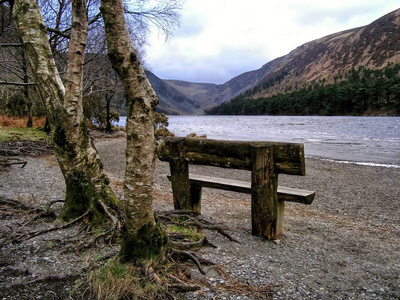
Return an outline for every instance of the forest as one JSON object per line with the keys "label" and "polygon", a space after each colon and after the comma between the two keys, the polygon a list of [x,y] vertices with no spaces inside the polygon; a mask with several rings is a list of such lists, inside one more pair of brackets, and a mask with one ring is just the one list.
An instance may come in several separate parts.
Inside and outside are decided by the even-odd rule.
{"label": "forest", "polygon": [[[371,69],[360,66],[335,77],[334,82],[328,84],[323,80],[314,82],[296,91],[264,98],[250,98],[258,92],[256,88],[251,90],[207,111],[206,114],[215,115],[375,115],[384,113],[390,115],[400,115],[400,78],[399,74],[400,68],[400,64],[389,64],[385,69]],[[279,81],[279,77],[274,80],[267,83],[270,87]]]}

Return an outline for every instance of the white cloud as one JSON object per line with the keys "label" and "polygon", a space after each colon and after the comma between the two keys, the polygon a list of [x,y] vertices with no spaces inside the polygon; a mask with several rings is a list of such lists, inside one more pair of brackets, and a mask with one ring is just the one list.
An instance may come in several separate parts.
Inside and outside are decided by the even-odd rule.
{"label": "white cloud", "polygon": [[363,0],[338,0],[334,1],[304,0],[299,1],[283,0],[278,1],[254,0],[241,1],[235,0],[226,1],[222,0],[186,0],[182,13],[181,28],[177,30],[172,39],[167,42],[156,34],[150,40],[151,45],[148,49],[148,63],[155,74],[161,78],[170,79],[179,79],[189,81],[222,83],[244,72],[260,68],[264,64],[273,59],[286,54],[298,46],[314,39],[340,31],[369,24],[376,19],[398,8],[398,1],[386,0],[371,0],[367,2]]}

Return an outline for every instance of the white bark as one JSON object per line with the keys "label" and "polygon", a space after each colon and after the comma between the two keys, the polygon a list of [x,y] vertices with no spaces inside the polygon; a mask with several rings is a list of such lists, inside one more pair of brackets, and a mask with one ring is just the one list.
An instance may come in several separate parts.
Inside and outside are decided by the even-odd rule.
{"label": "white bark", "polygon": [[73,0],[71,38],[69,52],[65,87],[62,81],[56,66],[49,43],[45,25],[36,0],[15,0],[13,12],[14,21],[19,34],[23,41],[24,47],[30,62],[41,96],[45,103],[48,118],[53,130],[53,138],[55,146],[56,155],[66,182],[66,201],[62,216],[69,219],[85,212],[95,199],[101,199],[109,205],[116,205],[117,201],[108,184],[108,179],[103,170],[102,164],[91,139],[87,132],[82,105],[82,84],[83,64],[87,30],[86,0]]}
{"label": "white bark", "polygon": [[[160,234],[155,225],[152,206],[153,200],[153,182],[155,155],[154,118],[155,108],[158,103],[158,99],[143,70],[131,42],[124,16],[124,5],[122,0],[102,0],[101,9],[105,25],[109,57],[123,84],[127,100],[127,141],[124,195],[125,195],[124,214],[126,227],[125,238],[126,248],[139,247],[148,247],[156,250],[161,244],[145,245],[136,242],[143,239],[142,233],[148,235],[143,238],[152,240],[151,236]],[[122,255],[134,256],[138,253],[128,253],[133,249],[127,249]]]}

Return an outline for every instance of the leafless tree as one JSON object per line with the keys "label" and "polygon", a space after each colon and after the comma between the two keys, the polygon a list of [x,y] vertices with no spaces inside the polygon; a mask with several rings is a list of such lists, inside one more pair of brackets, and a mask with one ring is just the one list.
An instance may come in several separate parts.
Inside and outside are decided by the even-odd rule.
{"label": "leafless tree", "polygon": [[[48,118],[53,128],[53,138],[56,155],[66,182],[66,200],[60,217],[66,221],[84,215],[90,216],[92,221],[99,222],[120,208],[120,202],[113,193],[109,185],[109,180],[104,171],[96,149],[87,131],[82,102],[84,85],[83,81],[85,49],[89,24],[86,0],[72,0],[71,17],[72,28],[57,28],[62,32],[69,35],[69,46],[67,56],[65,74],[63,79],[56,63],[47,30],[36,0],[14,0],[13,17],[18,33],[22,40],[26,54],[29,59],[34,77],[46,107]],[[128,260],[140,258],[148,259],[150,255],[161,251],[165,242],[161,230],[156,226],[152,210],[152,192],[155,155],[154,114],[158,99],[147,79],[134,49],[124,16],[124,6],[121,0],[103,0],[101,8],[107,39],[108,55],[113,66],[122,81],[127,99],[128,112],[127,125],[127,164],[125,178],[125,233],[121,254]]]}

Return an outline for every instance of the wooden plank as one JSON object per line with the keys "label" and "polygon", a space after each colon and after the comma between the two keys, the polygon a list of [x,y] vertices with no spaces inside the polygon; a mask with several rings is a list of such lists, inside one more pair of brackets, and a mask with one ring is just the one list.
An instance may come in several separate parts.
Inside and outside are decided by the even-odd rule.
{"label": "wooden plank", "polygon": [[[243,193],[251,194],[251,183],[243,181],[222,178],[212,177],[189,173],[189,178],[191,183],[202,187],[219,189],[224,190]],[[295,202],[305,204],[311,204],[315,196],[315,192],[306,190],[291,188],[282,186],[278,186],[278,200],[281,201]]]}
{"label": "wooden plank", "polygon": [[189,174],[189,178],[191,183],[199,186],[224,190],[243,193],[251,194],[251,183],[247,182],[229,179],[210,177],[201,175],[193,174]]}
{"label": "wooden plank", "polygon": [[[293,175],[305,175],[304,145],[297,143],[265,142],[239,141],[216,140],[192,138],[184,138],[185,148],[185,159],[191,164],[197,164],[247,170],[251,170],[252,165],[251,154],[251,146],[260,147],[273,146],[273,153],[276,172]],[[169,149],[168,144],[178,141],[182,141],[182,138],[172,137],[167,138],[158,155],[160,160],[165,161],[169,161],[171,157],[169,153]]]}
{"label": "wooden plank", "polygon": [[279,201],[283,201],[294,202],[310,205],[313,201],[315,197],[315,192],[313,191],[298,189],[281,186],[278,186],[278,195]]}

